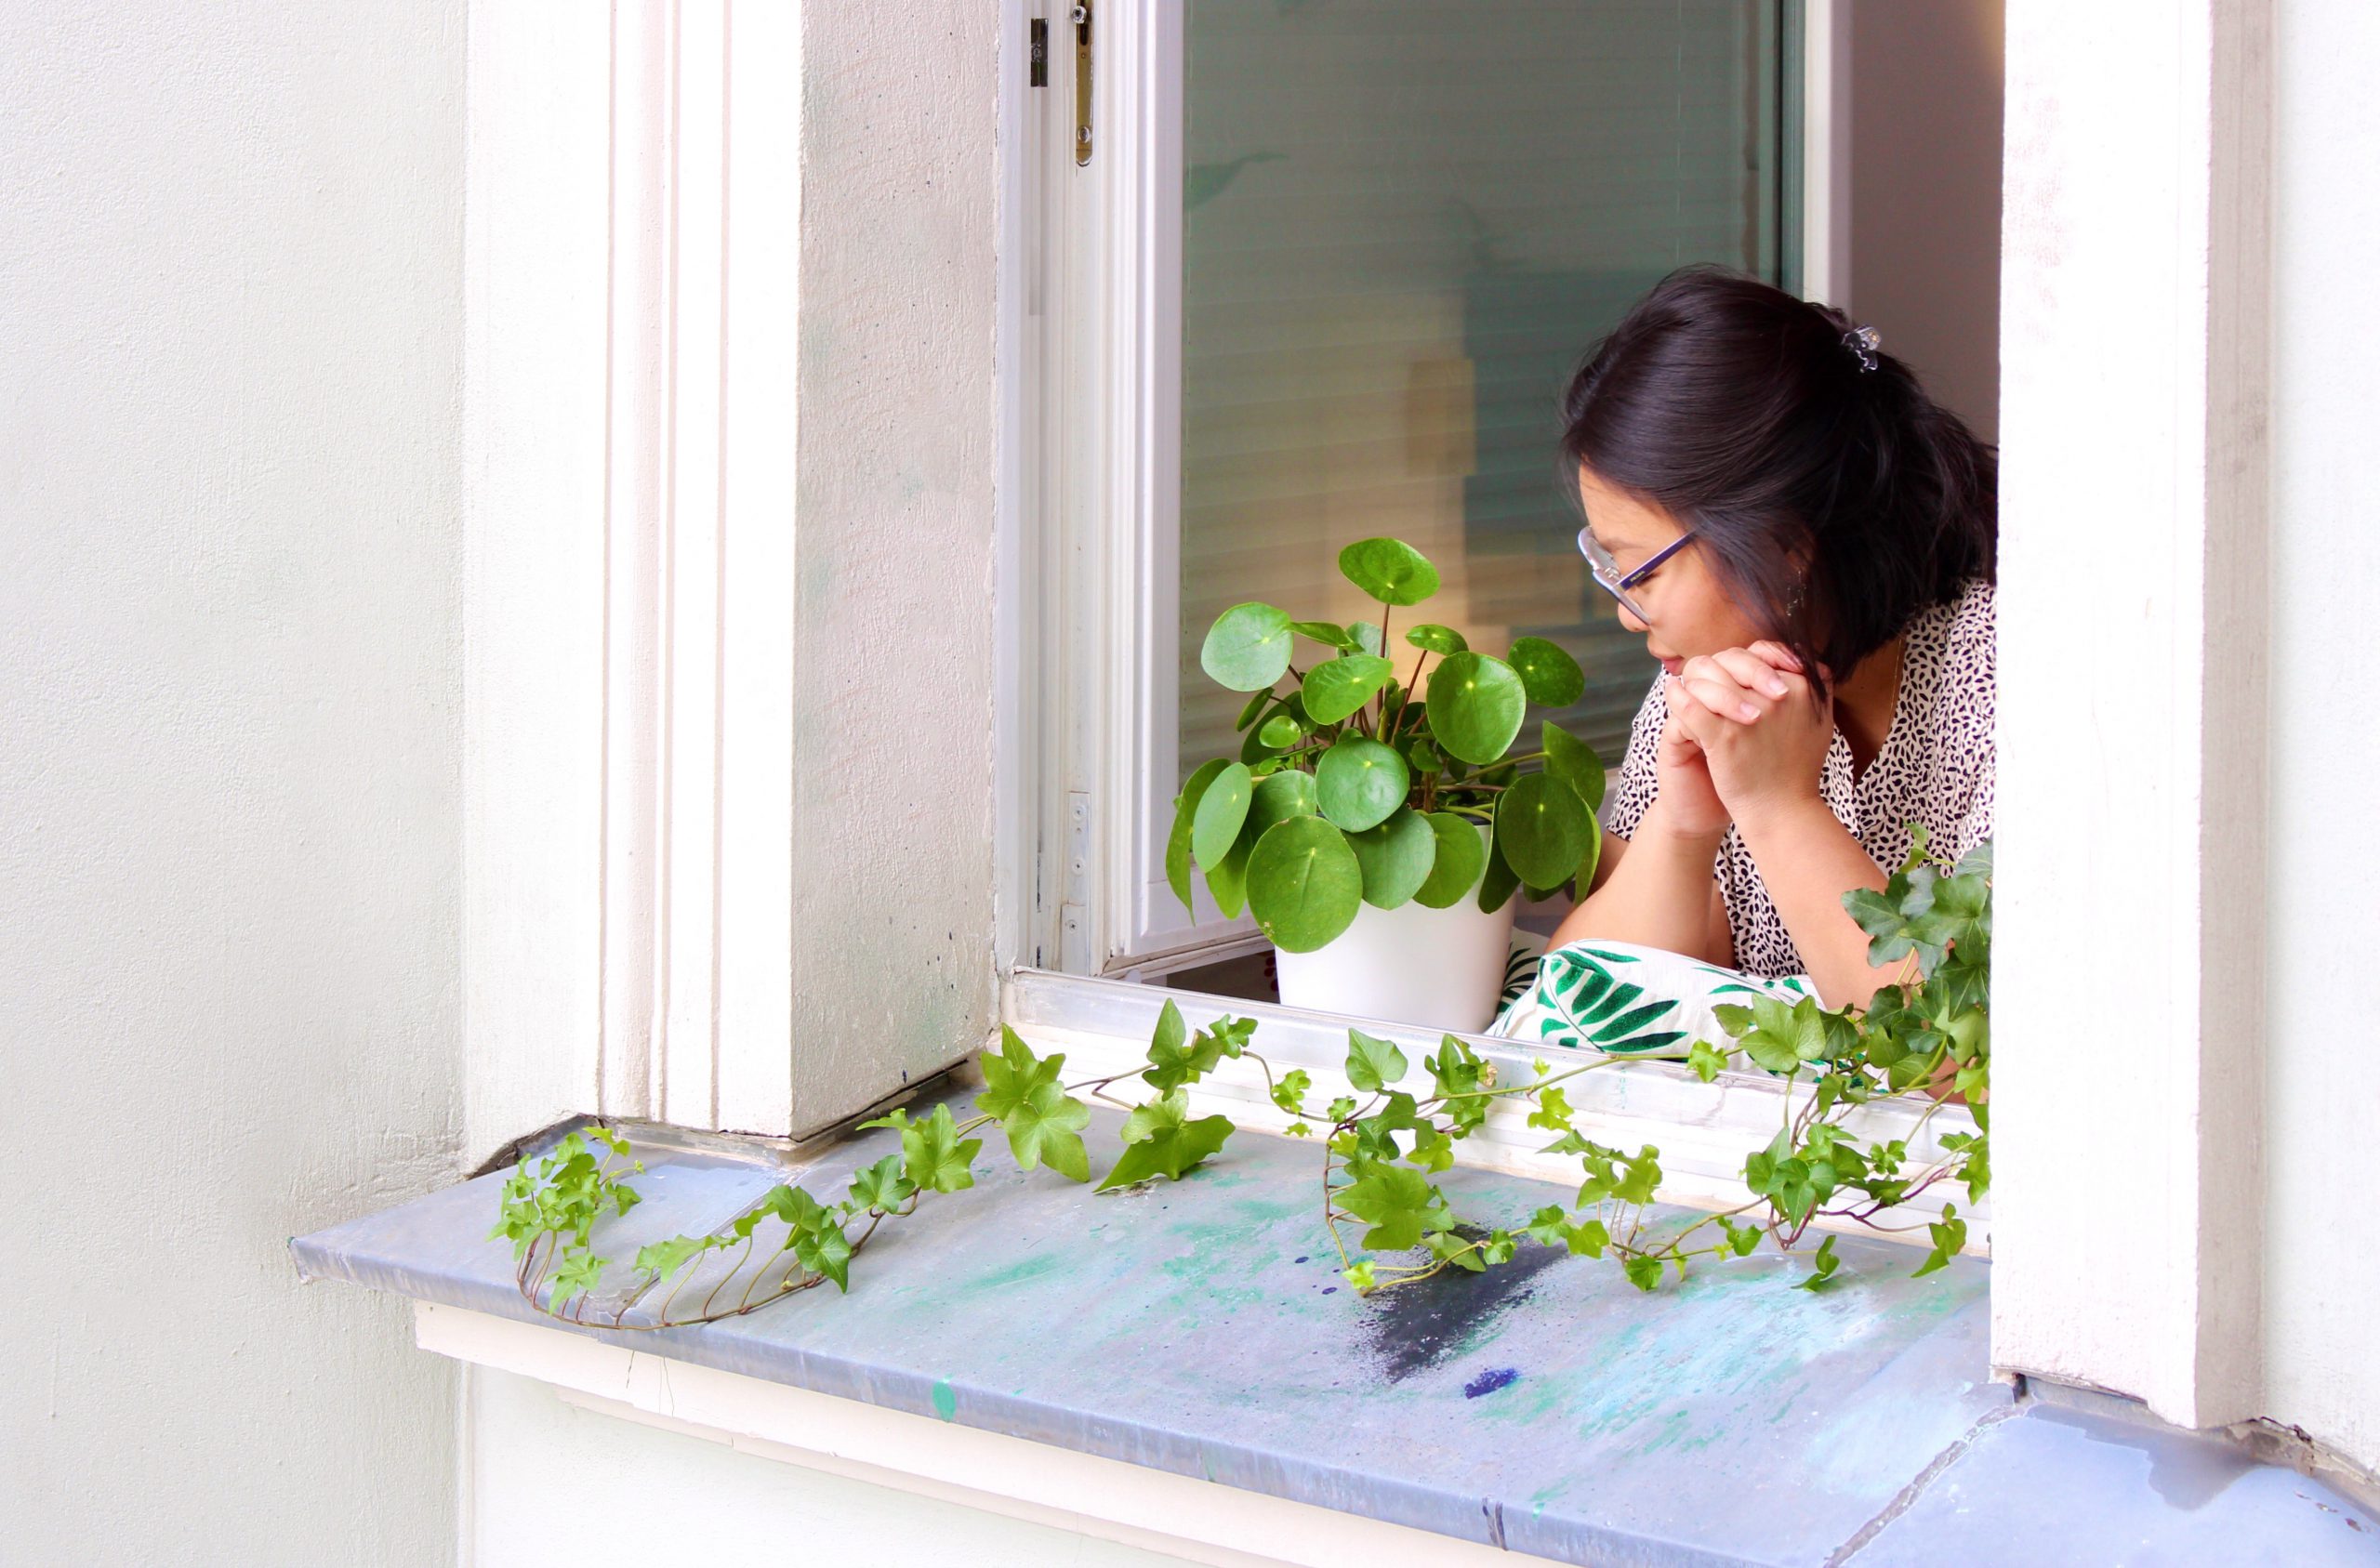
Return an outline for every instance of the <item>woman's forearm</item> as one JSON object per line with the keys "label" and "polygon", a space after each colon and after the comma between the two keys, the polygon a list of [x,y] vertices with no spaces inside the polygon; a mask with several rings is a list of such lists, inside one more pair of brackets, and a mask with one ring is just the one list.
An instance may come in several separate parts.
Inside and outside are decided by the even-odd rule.
{"label": "woman's forearm", "polygon": [[1713,862],[1721,837],[1681,834],[1671,830],[1658,798],[1643,818],[1609,876],[1567,916],[1553,937],[1553,946],[1586,939],[1626,942],[1709,959]]}
{"label": "woman's forearm", "polygon": [[1873,968],[1868,961],[1870,938],[1843,906],[1843,895],[1856,889],[1882,889],[1888,880],[1884,872],[1822,801],[1812,797],[1765,812],[1739,813],[1737,824],[1772,903],[1827,1007],[1866,1006],[1878,987],[1899,977],[1905,962]]}

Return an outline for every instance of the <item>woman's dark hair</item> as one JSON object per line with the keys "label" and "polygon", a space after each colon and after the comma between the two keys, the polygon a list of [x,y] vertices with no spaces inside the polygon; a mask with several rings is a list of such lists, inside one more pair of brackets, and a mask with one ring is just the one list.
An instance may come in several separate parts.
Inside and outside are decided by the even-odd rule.
{"label": "woman's dark hair", "polygon": [[[1714,266],[1695,265],[1669,273],[1591,350],[1562,397],[1564,489],[1576,501],[1580,464],[1605,482],[1664,508],[1695,532],[1732,597],[1768,636],[1792,649],[1821,691],[1820,663],[1840,678],[1898,634],[1923,608],[1955,598],[1964,580],[1996,573],[1997,451],[1929,397],[1904,362],[1876,349],[1871,371],[1844,338],[1856,325],[1843,312]],[[1807,583],[1800,612],[1790,610],[1793,585]]]}

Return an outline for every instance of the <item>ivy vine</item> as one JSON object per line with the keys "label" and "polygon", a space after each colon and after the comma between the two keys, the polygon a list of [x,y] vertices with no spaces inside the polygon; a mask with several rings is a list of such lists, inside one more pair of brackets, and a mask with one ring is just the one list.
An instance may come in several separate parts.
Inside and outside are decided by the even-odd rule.
{"label": "ivy vine", "polygon": [[[1234,1129],[1225,1115],[1190,1116],[1188,1089],[1229,1059],[1256,1062],[1289,1134],[1321,1146],[1319,1209],[1348,1281],[1361,1295],[1406,1285],[1452,1269],[1480,1272],[1510,1261],[1526,1243],[1612,1261],[1642,1290],[1685,1275],[1692,1258],[1746,1257],[1767,1236],[1790,1254],[1818,1220],[1928,1235],[1917,1276],[1940,1269],[1966,1245],[1967,1221],[1945,1200],[1936,1219],[1897,1222],[1921,1197],[1955,1185],[1973,1205],[1989,1189],[1989,991],[1991,859],[1988,842],[1946,874],[1924,861],[1924,835],[1883,889],[1846,894],[1844,905],[1871,937],[1871,962],[1902,968],[1864,1008],[1822,1008],[1816,997],[1715,1008],[1728,1041],[1648,1054],[1680,1060],[1705,1084],[1739,1061],[1787,1080],[1779,1131],[1742,1165],[1747,1203],[1673,1224],[1652,1212],[1662,1172],[1654,1145],[1629,1153],[1582,1134],[1564,1085],[1580,1074],[1646,1056],[1602,1056],[1562,1069],[1540,1056],[1528,1083],[1498,1084],[1494,1065],[1452,1034],[1415,1069],[1399,1046],[1351,1028],[1344,1073],[1354,1092],[1313,1109],[1309,1072],[1281,1072],[1251,1048],[1255,1021],[1227,1016],[1195,1033],[1169,1000],[1140,1068],[1067,1084],[1063,1052],[1038,1056],[1010,1028],[980,1060],[985,1085],[964,1122],[943,1102],[921,1117],[902,1107],[857,1125],[896,1130],[901,1149],[853,1173],[834,1200],[780,1183],[722,1230],[648,1243],[624,1266],[596,1250],[597,1228],[640,1201],[629,1179],[643,1170],[625,1136],[601,1125],[574,1131],[506,1179],[494,1236],[512,1242],[520,1294],[549,1316],[616,1329],[670,1328],[741,1315],[828,1281],[847,1291],[851,1266],[883,1223],[972,1185],[981,1131],[997,1127],[1019,1167],[1088,1183],[1090,1099],[1125,1110],[1120,1150],[1096,1186],[1102,1193],[1183,1177],[1217,1154]],[[1524,1102],[1527,1126],[1553,1135],[1541,1152],[1576,1156],[1583,1178],[1572,1204],[1544,1206],[1519,1228],[1468,1222],[1435,1178],[1455,1165],[1455,1144],[1483,1127],[1496,1100]],[[1915,1091],[1933,1099],[1907,1134],[1880,1141],[1855,1135],[1844,1118],[1877,1098]],[[1909,1145],[1953,1095],[1969,1105],[1976,1130],[1940,1138],[1941,1158],[1911,1169]],[[1823,1289],[1838,1267],[1831,1233],[1820,1239],[1801,1286]],[[1151,1095],[1138,1103],[1112,1092],[1118,1080],[1138,1075]],[[593,1305],[607,1276],[622,1285],[608,1310]],[[721,1257],[697,1296],[698,1261]]]}

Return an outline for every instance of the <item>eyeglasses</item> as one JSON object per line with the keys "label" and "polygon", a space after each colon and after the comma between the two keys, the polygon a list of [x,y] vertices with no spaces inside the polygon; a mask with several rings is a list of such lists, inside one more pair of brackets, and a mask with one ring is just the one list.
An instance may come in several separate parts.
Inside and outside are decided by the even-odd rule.
{"label": "eyeglasses", "polygon": [[1684,534],[1632,571],[1622,574],[1614,557],[1596,541],[1590,529],[1582,528],[1578,534],[1578,547],[1587,561],[1593,580],[1629,614],[1649,626],[1653,618],[1631,597],[1630,591],[1649,577],[1655,570],[1696,537],[1692,530]]}

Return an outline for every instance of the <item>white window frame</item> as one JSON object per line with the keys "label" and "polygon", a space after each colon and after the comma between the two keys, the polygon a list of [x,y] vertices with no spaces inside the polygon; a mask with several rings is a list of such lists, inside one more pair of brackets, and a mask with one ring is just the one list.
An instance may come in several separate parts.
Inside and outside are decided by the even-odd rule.
{"label": "white window frame", "polygon": [[[1001,773],[1010,876],[1001,1015],[1032,1042],[1065,1049],[1074,1065],[1119,1072],[1136,1061],[1168,999],[1196,1025],[1227,1012],[1258,1019],[1260,1049],[1279,1066],[1305,1068],[1324,1099],[1342,1090],[1347,1026],[1354,1021],[1421,1056],[1435,1049],[1440,1034],[1385,1020],[1351,1020],[1135,982],[1178,966],[1263,947],[1249,920],[1149,928],[1150,904],[1180,908],[1164,884],[1143,882],[1170,824],[1172,729],[1147,719],[1174,711],[1181,307],[1179,271],[1182,171],[1183,7],[1170,0],[1107,0],[1094,10],[1093,157],[1074,163],[1071,23],[1052,7],[1048,88],[1003,84],[1011,162],[1002,295],[1015,309],[1005,417],[1016,450],[1004,563]],[[1728,1074],[1714,1090],[1675,1062],[1621,1063],[1572,1081],[1581,1130],[1608,1143],[1661,1148],[1669,1198],[1715,1206],[1742,1202],[1741,1155],[1772,1137],[1787,1092],[1765,1073]],[[1805,9],[1805,276],[1839,289],[1844,268],[1848,7],[1815,0]],[[1458,1153],[1465,1163],[1560,1179],[1570,1166],[1544,1155],[1522,1109],[1501,1105]],[[1228,1062],[1193,1093],[1194,1104],[1275,1131],[1284,1124],[1252,1064]],[[1466,1036],[1509,1083],[1528,1075],[1535,1054],[1512,1041]],[[1905,1136],[1919,1118],[1905,1101],[1861,1112],[1875,1137]],[[1974,1128],[1963,1109],[1935,1115],[1911,1153],[1938,1157],[1940,1136]],[[1989,1248],[1988,1204],[1970,1227],[1974,1251]],[[1022,33],[1033,14],[1025,0],[1012,0],[1011,23]]]}

